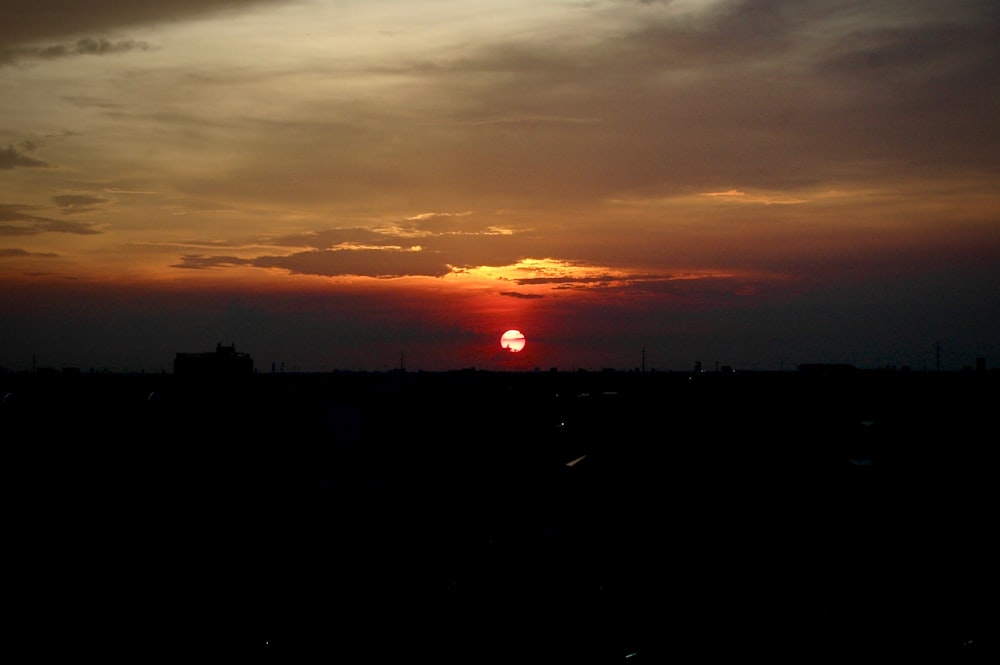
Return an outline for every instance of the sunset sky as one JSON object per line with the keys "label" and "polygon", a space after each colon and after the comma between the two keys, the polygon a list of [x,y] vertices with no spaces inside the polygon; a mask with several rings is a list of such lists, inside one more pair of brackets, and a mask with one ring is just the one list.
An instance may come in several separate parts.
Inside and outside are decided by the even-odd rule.
{"label": "sunset sky", "polygon": [[[1000,2],[984,1],[703,0],[5,0],[0,30],[0,367],[15,371],[38,367],[170,372],[176,352],[212,351],[220,341],[252,355],[259,371],[488,369],[602,369],[690,370],[699,360],[705,368],[792,369],[800,363],[841,362],[860,366],[959,369],[985,357],[989,368],[1000,366]],[[527,346],[517,355],[501,349],[498,338],[509,327],[523,331]]]}

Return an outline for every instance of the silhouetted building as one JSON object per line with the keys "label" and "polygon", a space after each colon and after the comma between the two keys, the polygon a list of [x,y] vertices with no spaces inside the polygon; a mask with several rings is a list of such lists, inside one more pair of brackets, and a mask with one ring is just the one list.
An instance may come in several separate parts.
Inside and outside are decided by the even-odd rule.
{"label": "silhouetted building", "polygon": [[186,376],[223,376],[228,377],[248,375],[253,374],[253,360],[249,354],[236,351],[235,345],[223,346],[220,342],[214,352],[194,353],[177,353],[174,362],[174,374]]}

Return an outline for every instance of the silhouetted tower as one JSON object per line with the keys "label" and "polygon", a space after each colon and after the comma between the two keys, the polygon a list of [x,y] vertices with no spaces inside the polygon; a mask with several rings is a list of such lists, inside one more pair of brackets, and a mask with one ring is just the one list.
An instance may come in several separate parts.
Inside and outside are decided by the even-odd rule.
{"label": "silhouetted tower", "polygon": [[646,352],[644,347],[643,346],[641,353],[641,370],[644,374],[645,368]]}
{"label": "silhouetted tower", "polygon": [[936,371],[940,372],[941,366],[941,347],[940,342],[935,342],[935,361]]}

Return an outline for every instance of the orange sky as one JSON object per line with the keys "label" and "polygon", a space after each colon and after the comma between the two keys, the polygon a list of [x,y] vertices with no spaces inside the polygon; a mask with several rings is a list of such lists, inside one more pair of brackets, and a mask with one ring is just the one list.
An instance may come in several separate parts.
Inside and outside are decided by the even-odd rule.
{"label": "orange sky", "polygon": [[[592,2],[377,0],[210,0],[127,2],[43,0],[5,11],[0,46],[0,369],[40,366],[169,372],[175,352],[210,350],[220,341],[252,354],[259,369],[330,369],[592,368],[688,370],[698,361],[750,369],[789,369],[803,362],[849,362],[862,366],[934,366],[939,343],[945,368],[959,369],[983,357],[1000,364],[1000,85],[1000,7],[989,1],[930,2],[603,0]],[[501,351],[498,336],[509,327],[524,331],[528,345],[516,358]]]}

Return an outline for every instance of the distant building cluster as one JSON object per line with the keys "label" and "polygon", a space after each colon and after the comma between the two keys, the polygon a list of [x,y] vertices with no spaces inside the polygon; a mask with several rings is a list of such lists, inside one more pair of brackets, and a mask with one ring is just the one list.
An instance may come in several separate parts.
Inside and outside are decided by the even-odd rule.
{"label": "distant building cluster", "polygon": [[253,374],[254,368],[252,357],[247,353],[236,351],[235,345],[224,346],[220,342],[214,352],[190,353],[177,352],[174,362],[174,374],[180,376],[214,376],[231,377],[249,375]]}

